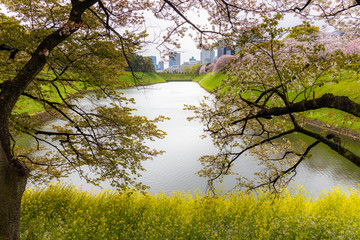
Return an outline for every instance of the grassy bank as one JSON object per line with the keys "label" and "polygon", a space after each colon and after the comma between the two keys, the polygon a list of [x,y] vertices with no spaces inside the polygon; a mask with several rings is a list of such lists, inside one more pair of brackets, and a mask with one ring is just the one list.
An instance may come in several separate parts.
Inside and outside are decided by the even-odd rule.
{"label": "grassy bank", "polygon": [[360,239],[360,217],[358,213],[360,209],[360,191],[353,191],[347,196],[341,191],[336,190],[322,195],[315,199],[307,198],[300,190],[292,194],[286,192],[277,199],[264,193],[255,196],[238,192],[213,198],[205,195],[193,197],[189,194],[183,193],[175,193],[169,196],[162,194],[151,196],[129,191],[124,193],[119,193],[106,191],[99,193],[84,192],[73,188],[56,185],[36,191],[30,189],[26,191],[22,201],[21,234],[21,239],[112,239],[259,239]]}
{"label": "grassy bank", "polygon": [[167,81],[189,81],[193,80],[196,76],[197,75],[191,74],[171,74],[161,73],[157,73],[158,76]]}
{"label": "grassy bank", "polygon": [[210,73],[198,76],[193,80],[197,82],[198,82],[200,86],[211,92],[212,91],[221,84],[224,79],[225,79],[225,75],[223,75],[220,71],[219,73],[212,75],[214,74]]}
{"label": "grassy bank", "polygon": [[[322,95],[326,93],[331,93],[335,95],[342,96],[347,96],[352,100],[356,102],[360,103],[360,74],[350,74],[345,72],[343,75],[342,80],[337,83],[331,83],[315,89],[316,97],[320,97]],[[306,117],[328,123],[334,127],[352,129],[360,133],[360,123],[358,119],[352,115],[345,113],[335,109],[320,109],[315,111],[309,111],[306,115]]]}
{"label": "grassy bank", "polygon": [[123,75],[119,76],[119,82],[124,82],[130,85],[130,86],[134,86],[136,84],[145,85],[149,84],[165,82],[165,80],[157,74],[153,73],[134,73],[136,78],[134,78],[132,74],[128,72],[127,72]]}

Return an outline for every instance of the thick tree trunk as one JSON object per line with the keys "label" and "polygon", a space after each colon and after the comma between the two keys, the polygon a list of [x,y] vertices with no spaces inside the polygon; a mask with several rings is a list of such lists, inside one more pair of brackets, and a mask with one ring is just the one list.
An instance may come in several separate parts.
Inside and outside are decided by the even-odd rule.
{"label": "thick tree trunk", "polygon": [[21,201],[23,193],[25,189],[28,176],[28,170],[23,166],[13,166],[8,164],[9,162],[3,149],[0,143],[0,240],[18,240],[20,237],[20,233],[19,229],[20,225],[20,215]]}

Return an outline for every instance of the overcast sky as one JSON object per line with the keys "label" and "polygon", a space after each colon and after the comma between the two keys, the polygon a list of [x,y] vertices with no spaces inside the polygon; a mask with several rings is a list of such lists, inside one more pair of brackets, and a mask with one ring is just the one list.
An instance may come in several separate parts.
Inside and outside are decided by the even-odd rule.
{"label": "overcast sky", "polygon": [[[170,22],[166,23],[164,20],[160,20],[154,17],[152,13],[148,12],[145,14],[147,31],[149,34],[149,41],[155,41],[159,38],[157,38],[162,31],[166,31],[166,27],[172,26]],[[200,60],[200,50],[196,48],[195,42],[188,36],[180,40],[181,48],[179,49],[175,49],[173,50],[181,53],[181,63],[189,61],[189,58],[193,57],[197,60]],[[146,56],[157,56],[157,62],[164,60],[165,62],[165,66],[168,66],[168,56],[162,59],[160,57],[160,52],[156,48],[157,44],[146,44],[143,49],[139,54]],[[280,27],[292,27],[301,24],[302,20],[289,14],[280,22]],[[205,25],[207,17],[205,14],[199,18],[194,21],[197,23],[201,22]],[[314,25],[321,27],[324,25],[324,22],[318,22]]]}
{"label": "overcast sky", "polygon": [[[149,35],[148,40],[150,42],[158,42],[162,34],[164,35],[166,31],[166,28],[171,26],[172,24],[171,22],[167,22],[163,20],[158,19],[152,15],[153,13],[148,12],[145,14],[146,24],[146,28]],[[174,51],[181,53],[181,63],[189,61],[189,58],[193,57],[197,60],[200,60],[200,50],[196,48],[196,44],[188,35],[180,40],[181,48],[179,49],[171,49]],[[139,54],[146,56],[157,56],[157,62],[161,61],[161,60],[165,61],[165,66],[169,66],[168,65],[169,56],[161,56],[164,58],[161,58],[159,50],[155,48],[159,45],[155,43],[153,44],[145,44],[144,48]],[[203,18],[206,19],[206,17]]]}
{"label": "overcast sky", "polygon": [[[149,35],[148,41],[152,42],[156,42],[159,38],[159,34],[166,31],[166,27],[171,26],[171,22],[165,22],[164,20],[160,20],[154,17],[152,12],[145,13],[146,24],[146,28]],[[197,60],[200,60],[200,50],[196,48],[196,43],[188,36],[187,36],[180,40],[181,48],[173,50],[181,53],[181,63],[189,61],[189,58],[193,57]],[[158,62],[165,59],[165,66],[167,66],[168,56],[166,56],[161,59],[160,52],[156,48],[158,44],[146,44],[143,49],[139,54],[146,56],[156,56]],[[302,20],[295,18],[294,16],[288,15],[281,22],[280,26],[285,27],[289,27],[297,25],[302,23]],[[193,16],[198,18],[194,22],[199,23],[206,24],[207,20],[207,16],[204,12],[202,16]]]}

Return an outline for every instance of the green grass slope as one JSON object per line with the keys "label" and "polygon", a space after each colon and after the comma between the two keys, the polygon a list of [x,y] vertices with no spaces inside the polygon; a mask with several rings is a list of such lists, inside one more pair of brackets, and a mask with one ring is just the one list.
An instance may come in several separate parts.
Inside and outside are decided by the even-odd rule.
{"label": "green grass slope", "polygon": [[118,78],[121,83],[124,82],[130,85],[130,86],[134,86],[136,84],[144,85],[156,83],[166,82],[164,79],[157,74],[153,73],[144,73],[138,72],[133,74],[135,74],[135,79],[134,77],[130,72],[126,72]]}
{"label": "green grass slope", "polygon": [[[322,95],[326,93],[331,93],[338,96],[346,96],[350,99],[356,102],[360,103],[360,74],[354,74],[344,73],[345,76],[337,83],[331,83],[315,89],[316,97],[320,97]],[[320,110],[310,111],[304,115],[309,118],[324,122],[329,124],[335,127],[351,129],[360,132],[360,122],[357,118],[352,115],[345,113],[335,109],[318,109]]]}
{"label": "green grass slope", "polygon": [[158,76],[167,81],[190,81],[196,77],[196,75],[192,74],[173,74],[161,73],[157,73]]}
{"label": "green grass slope", "polygon": [[196,81],[205,89],[211,92],[212,91],[221,84],[224,79],[225,79],[225,75],[220,72],[213,75],[212,73],[209,73],[201,75],[195,78],[194,81]]}

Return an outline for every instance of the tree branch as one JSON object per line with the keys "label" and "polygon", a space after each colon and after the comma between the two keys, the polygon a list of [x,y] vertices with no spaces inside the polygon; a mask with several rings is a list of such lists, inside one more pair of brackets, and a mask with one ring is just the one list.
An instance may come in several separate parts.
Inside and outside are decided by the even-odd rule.
{"label": "tree branch", "polygon": [[25,65],[12,80],[4,81],[1,87],[0,98],[0,142],[9,160],[12,158],[11,153],[10,135],[8,125],[9,127],[9,120],[11,112],[19,98],[28,86],[42,70],[47,62],[49,55],[53,49],[65,40],[79,29],[82,23],[82,14],[90,7],[95,4],[98,0],[86,0],[84,1],[72,0],[72,6],[68,20],[62,27],[45,37],[38,46],[31,56],[30,60]]}
{"label": "tree branch", "polygon": [[10,47],[5,44],[1,44],[0,47],[0,51],[2,50],[6,51],[10,51],[10,53],[9,60],[10,60],[14,59],[16,55],[20,50],[15,48],[12,48]]}
{"label": "tree branch", "polygon": [[299,13],[309,6],[309,5],[312,1],[313,0],[308,0],[305,5],[301,8],[297,7],[294,8],[294,12],[299,12]]}
{"label": "tree branch", "polygon": [[237,121],[232,122],[232,124],[236,124],[242,121],[247,120],[258,118],[270,118],[273,116],[280,116],[292,113],[302,112],[312,110],[323,108],[331,108],[340,110],[346,112],[360,118],[360,104],[356,103],[345,96],[336,96],[332,94],[328,93],[320,97],[315,99],[309,100],[304,100],[300,102],[290,104],[284,107],[274,107],[266,109],[261,109],[255,114]]}

